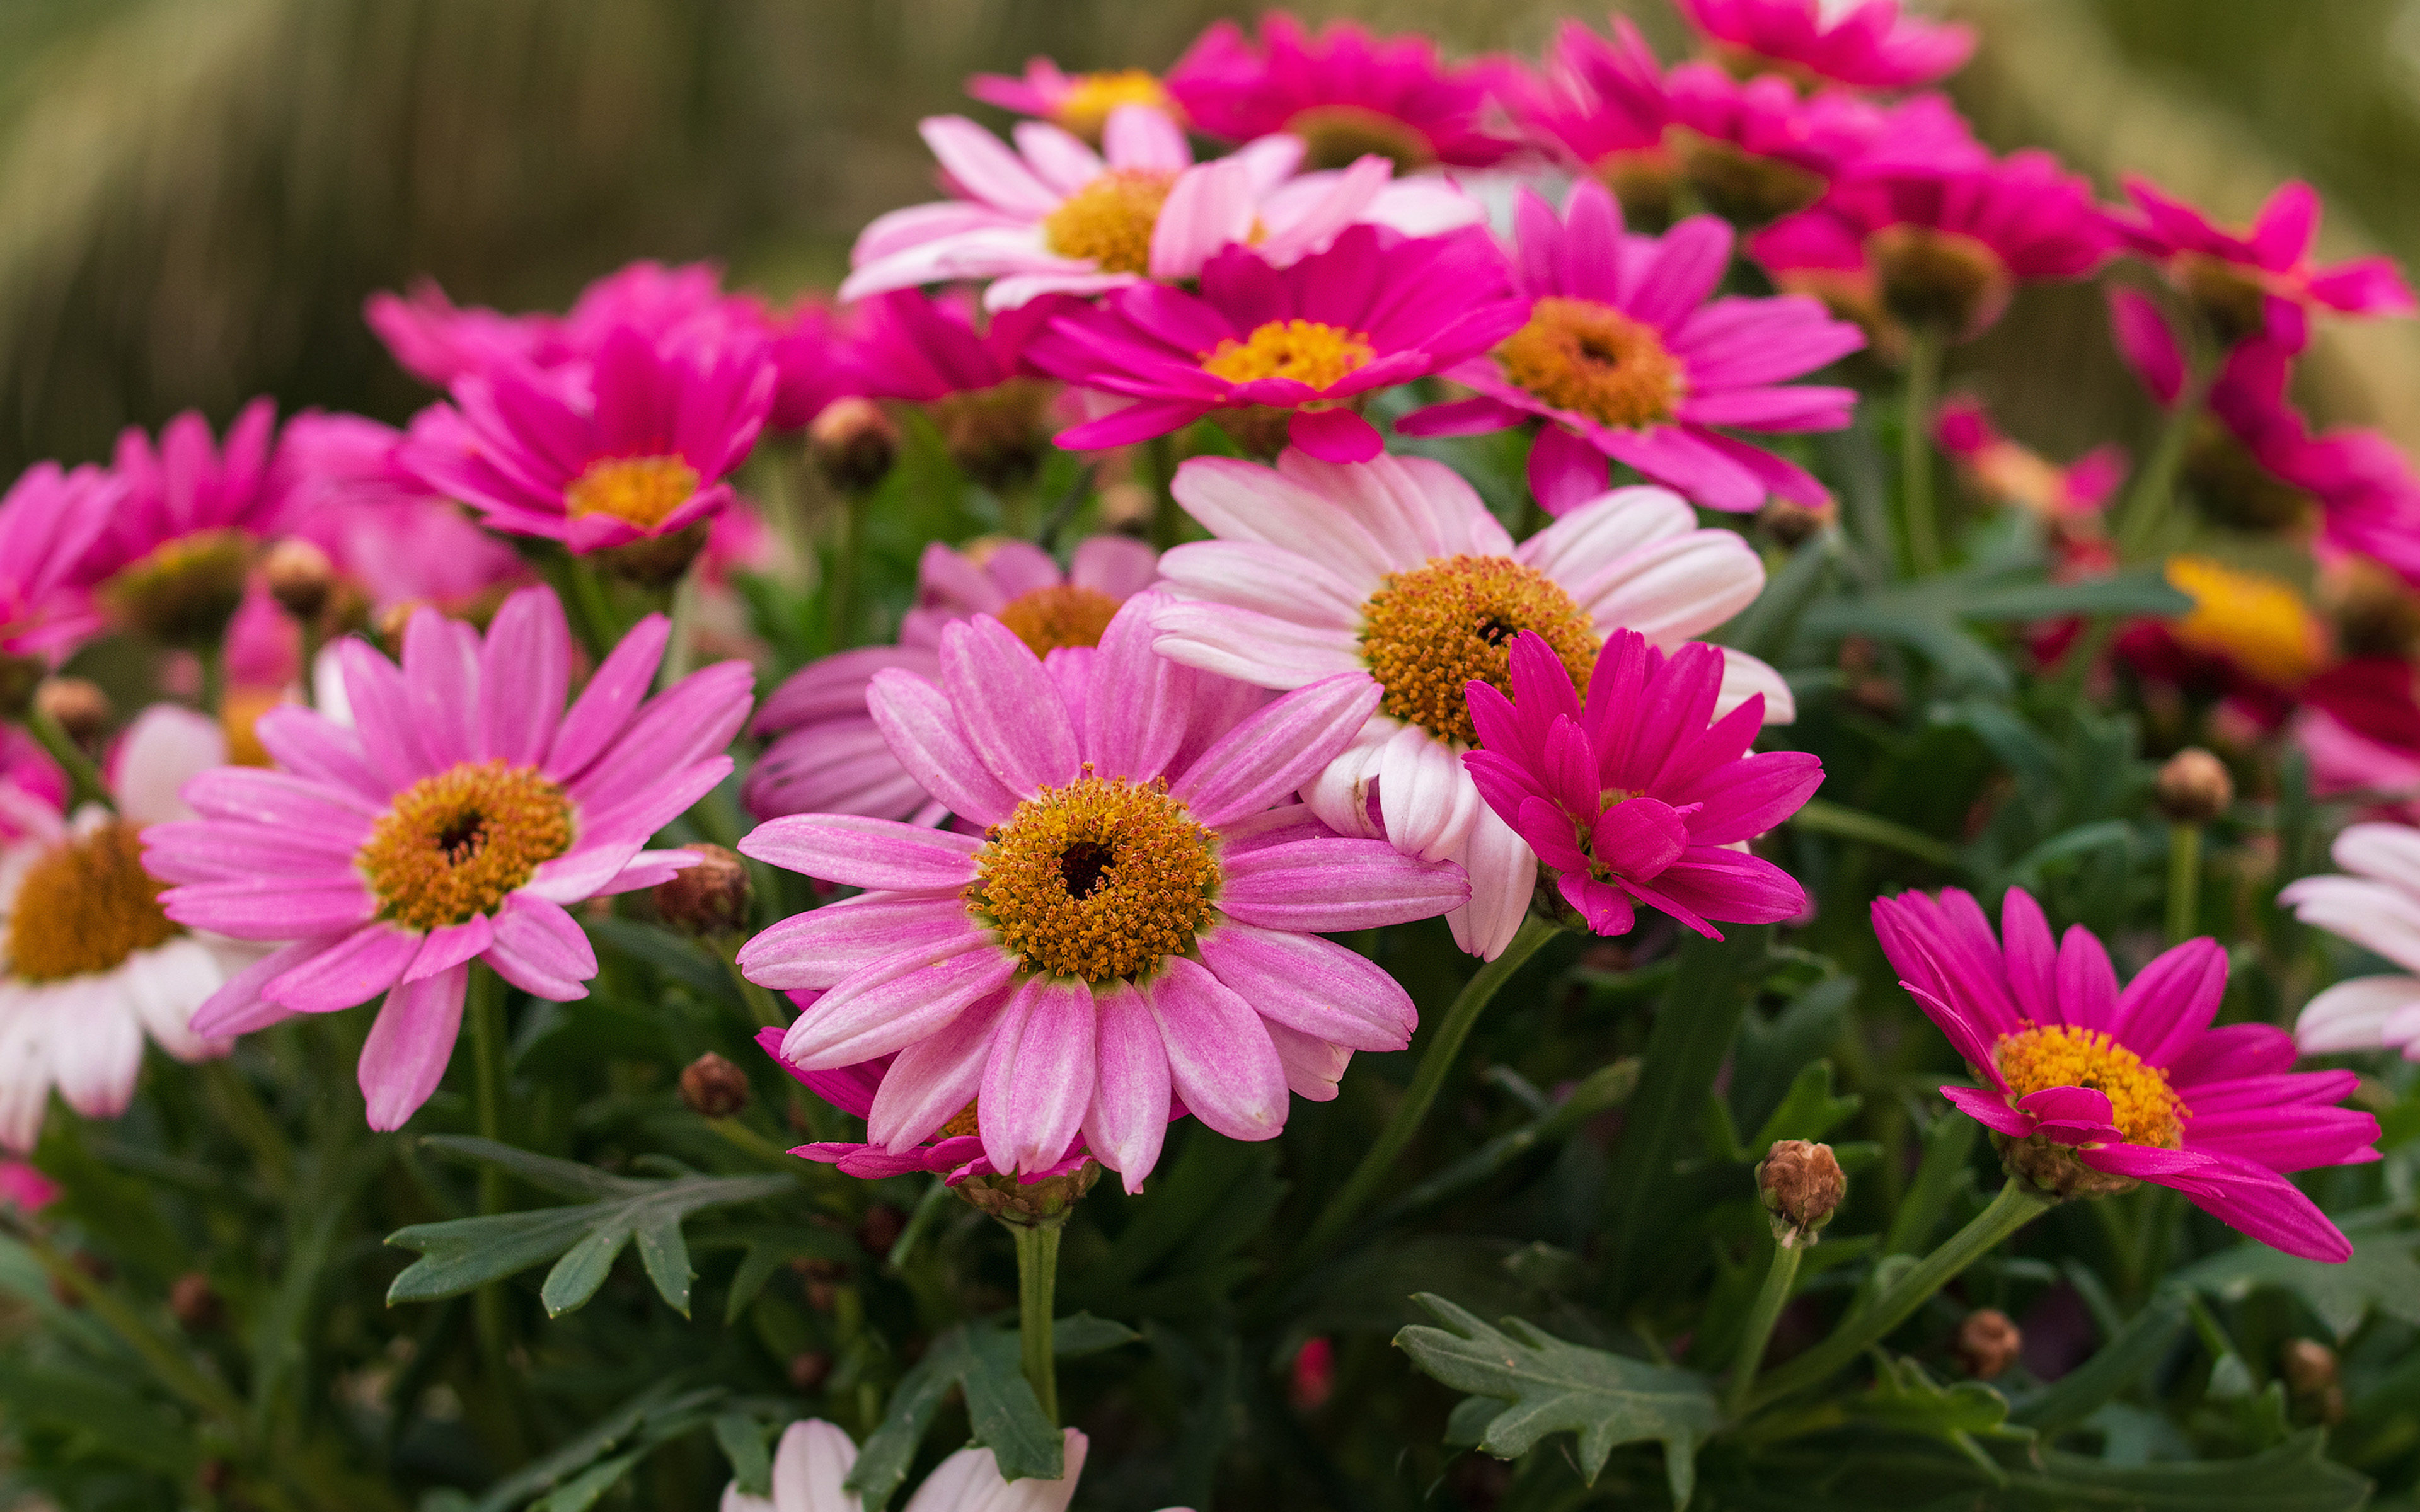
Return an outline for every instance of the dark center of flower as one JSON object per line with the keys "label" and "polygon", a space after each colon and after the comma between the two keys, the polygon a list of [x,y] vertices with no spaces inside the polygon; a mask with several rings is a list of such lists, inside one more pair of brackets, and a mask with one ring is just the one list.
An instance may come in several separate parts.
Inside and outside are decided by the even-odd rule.
{"label": "dark center of flower", "polygon": [[1125,69],[1080,74],[1053,111],[1053,119],[1061,128],[1095,145],[1100,141],[1109,116],[1120,107],[1141,105],[1173,115],[1173,101],[1157,77],[1144,69]]}
{"label": "dark center of flower", "polygon": [[1433,165],[1437,157],[1427,134],[1396,116],[1360,106],[1341,103],[1320,105],[1301,111],[1288,120],[1284,130],[1307,143],[1303,166],[1309,170],[1339,169],[1373,153],[1390,160],[1399,175]]}
{"label": "dark center of flower", "polygon": [[1275,378],[1294,379],[1319,390],[1328,388],[1373,360],[1374,350],[1366,335],[1346,329],[1299,318],[1264,323],[1252,331],[1247,339],[1223,338],[1213,351],[1199,354],[1202,370],[1234,383]]}
{"label": "dark center of flower", "polygon": [[2009,270],[1998,254],[1982,241],[1964,234],[1900,224],[1885,227],[1867,238],[1867,251],[1875,271],[1878,291],[1885,307],[1901,320],[1955,336],[1971,335],[1992,323],[2005,307],[2012,286]]}
{"label": "dark center of flower", "polygon": [[216,643],[241,603],[253,546],[241,531],[230,528],[200,532],[167,541],[110,577],[99,589],[100,598],[119,619],[137,631],[167,645],[196,647]]}
{"label": "dark center of flower", "polygon": [[2308,524],[2318,511],[2312,496],[2268,471],[2243,443],[2215,419],[2202,416],[2189,443],[2182,470],[2201,510],[2219,524],[2241,530],[2267,532],[2294,531]]}
{"label": "dark center of flower", "polygon": [[2102,1032],[2067,1026],[2030,1026],[1998,1040],[1993,1054],[1998,1069],[2016,1098],[2056,1087],[2086,1088],[2102,1092],[2111,1103],[2113,1122],[2128,1144],[2165,1149],[2180,1148],[2183,1119],[2191,1115],[2169,1085],[2165,1071],[2145,1065],[2136,1054]]}
{"label": "dark center of flower", "polygon": [[1685,177],[1710,209],[1739,225],[1759,225],[1814,204],[1827,188],[1824,177],[1780,158],[1749,152],[1733,144],[1676,127],[1667,131],[1667,141]]}
{"label": "dark center of flower", "polygon": [[527,883],[538,865],[568,851],[573,840],[572,811],[561,789],[532,766],[508,766],[500,760],[462,764],[419,781],[396,796],[356,856],[356,863],[380,901],[379,917],[422,932],[453,925],[496,910],[512,890]]}
{"label": "dark center of flower", "polygon": [[593,462],[566,490],[566,512],[574,517],[600,514],[612,516],[644,531],[651,531],[699,490],[700,476],[685,459],[675,455],[600,458]]}
{"label": "dark center of flower", "polygon": [[1684,392],[1683,369],[1654,329],[1600,301],[1552,296],[1536,301],[1528,324],[1498,346],[1494,356],[1509,380],[1549,404],[1616,428],[1637,428],[1670,419]]}
{"label": "dark center of flower", "polygon": [[2222,346],[2231,347],[2266,330],[2268,289],[2238,265],[2201,254],[2185,254],[2177,258],[2170,271],[2176,282],[2212,330]]}
{"label": "dark center of flower", "polygon": [[1143,274],[1149,270],[1150,249],[1156,220],[1175,179],[1172,174],[1150,170],[1109,169],[1069,197],[1041,222],[1045,244],[1051,253],[1063,257],[1093,260],[1102,271]]}
{"label": "dark center of flower", "polygon": [[1169,956],[1184,954],[1208,921],[1220,879],[1213,834],[1196,822],[1183,803],[1168,795],[1164,783],[1095,777],[1088,774],[1063,788],[1044,788],[987,834],[988,843],[977,857],[978,878],[966,893],[970,915],[988,925],[1032,973],[1094,982],[1147,977]]}
{"label": "dark center of flower", "polygon": [[1040,657],[1054,650],[1079,647],[1095,647],[1121,606],[1117,600],[1097,590],[1074,584],[1059,584],[1033,589],[1008,602],[996,617]]}
{"label": "dark center of flower", "polygon": [[155,899],[163,887],[142,868],[138,828],[115,821],[85,836],[58,845],[34,862],[23,876],[8,922],[8,964],[10,974],[26,981],[42,982],[111,970],[135,952],[160,946],[182,933],[164,914]]}
{"label": "dark center of flower", "polygon": [[1559,585],[1538,570],[1505,557],[1464,555],[1435,559],[1412,571],[1389,574],[1362,607],[1361,654],[1365,664],[1383,688],[1381,712],[1425,728],[1441,738],[1468,742],[1475,734],[1466,705],[1466,684],[1478,679],[1509,692],[1510,642],[1524,629],[1544,637],[1579,686],[1586,682],[1600,648],[1590,618]]}

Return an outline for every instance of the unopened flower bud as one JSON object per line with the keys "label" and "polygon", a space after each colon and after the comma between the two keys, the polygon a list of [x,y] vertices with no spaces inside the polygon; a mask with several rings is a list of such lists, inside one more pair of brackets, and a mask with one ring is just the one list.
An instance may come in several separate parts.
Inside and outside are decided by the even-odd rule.
{"label": "unopened flower bud", "polygon": [[833,400],[819,412],[808,427],[808,447],[822,474],[837,491],[852,494],[865,492],[880,483],[893,465],[901,440],[895,424],[876,402],[862,397],[849,396]]}
{"label": "unopened flower bud", "polygon": [[1823,193],[1826,183],[1821,176],[1781,158],[1748,152],[1728,142],[1703,136],[1683,128],[1675,128],[1667,134],[1683,177],[1709,208],[1738,225],[1751,228],[1813,204]]}
{"label": "unopened flower bud", "polygon": [[817,1391],[830,1373],[833,1362],[830,1354],[821,1350],[809,1350],[792,1356],[788,1363],[787,1374],[794,1390],[803,1394],[812,1394]]}
{"label": "unopened flower bud", "polygon": [[2023,1332],[2005,1313],[1993,1308],[1982,1308],[1969,1313],[1959,1326],[1952,1350],[1962,1368],[1973,1379],[1987,1381],[1997,1378],[2015,1362],[2023,1347]]}
{"label": "unopened flower bud", "polygon": [[870,1206],[855,1229],[858,1242],[869,1254],[878,1258],[886,1257],[906,1229],[907,1217],[899,1209],[888,1203],[877,1202]]}
{"label": "unopened flower bud", "polygon": [[744,863],[737,854],[721,846],[700,842],[681,847],[701,858],[653,888],[650,896],[660,918],[668,924],[692,935],[706,936],[735,933],[746,928],[750,897],[750,882]]}
{"label": "unopened flower bud", "polygon": [[287,538],[271,548],[262,566],[270,593],[287,613],[301,622],[318,619],[327,604],[335,580],[334,566],[324,551],[311,542],[299,538]]}
{"label": "unopened flower bud", "polygon": [[1846,1179],[1830,1146],[1803,1140],[1776,1141],[1756,1169],[1756,1180],[1777,1242],[1785,1246],[1805,1247],[1814,1243],[1819,1230],[1830,1221],[1846,1194]]}
{"label": "unopened flower bud", "polygon": [[704,1053],[682,1071],[678,1083],[680,1095],[687,1107],[709,1119],[734,1117],[747,1106],[751,1091],[745,1073],[735,1063],[714,1052]]}
{"label": "unopened flower bud", "polygon": [[974,1207],[1008,1225],[1024,1227],[1055,1227],[1064,1224],[1076,1205],[1096,1182],[1102,1167],[1089,1158],[1075,1171],[1028,1182],[1009,1174],[970,1175],[955,1187],[957,1194]]}
{"label": "unopened flower bud", "polygon": [[1789,501],[1776,499],[1767,504],[1757,517],[1759,526],[1781,547],[1793,549],[1833,524],[1837,513],[1831,505],[1812,507]]}
{"label": "unopened flower bud", "polygon": [[80,744],[94,740],[106,727],[113,710],[110,699],[97,684],[80,677],[56,676],[44,680],[35,694],[36,708],[55,721],[70,737]]}
{"label": "unopened flower bud", "polygon": [[2225,813],[2234,801],[2233,781],[2224,763],[2202,748],[2188,748],[2169,759],[2161,768],[2156,779],[2155,798],[2163,813],[2175,824],[2204,825]]}
{"label": "unopened flower bud", "polygon": [[1047,447],[1047,412],[1058,387],[1039,378],[1013,378],[991,387],[950,394],[925,407],[954,463],[973,481],[996,493],[1022,486],[1032,478]]}
{"label": "unopened flower bud", "polygon": [[2333,1350],[2316,1340],[2300,1338],[2288,1341],[2280,1350],[2279,1371],[2294,1404],[2298,1420],[2335,1424],[2345,1416],[2346,1408],[2345,1394],[2339,1378],[2338,1358]]}
{"label": "unopened flower bud", "polygon": [[190,1332],[206,1332],[217,1328],[225,1317],[223,1301],[208,1279],[199,1273],[190,1272],[178,1276],[172,1284],[169,1298],[170,1310],[181,1326]]}

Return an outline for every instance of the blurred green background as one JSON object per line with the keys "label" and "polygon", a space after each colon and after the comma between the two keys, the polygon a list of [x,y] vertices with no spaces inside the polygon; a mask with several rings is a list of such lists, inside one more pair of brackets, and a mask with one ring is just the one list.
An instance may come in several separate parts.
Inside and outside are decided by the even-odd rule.
{"label": "blurred green background", "polygon": [[[365,294],[432,275],[458,299],[510,307],[559,307],[588,279],[633,256],[721,259],[736,279],[780,295],[836,279],[854,231],[876,211],[930,195],[931,167],[912,125],[923,114],[965,109],[963,76],[1047,53],[1071,68],[1168,64],[1206,21],[1237,8],[1205,0],[6,0],[0,21],[0,464],[102,456],[116,429],[196,405],[219,421],[252,393],[401,419],[427,395],[389,364],[358,318]],[[2246,217],[2279,178],[2307,176],[2328,195],[2327,255],[2377,248],[2420,259],[2420,4],[2412,0],[1967,0],[1946,8],[1981,25],[1987,41],[1955,91],[1991,141],[2048,145],[2113,191],[2119,171],[2142,171],[2226,215]],[[2052,288],[1958,362],[2021,435],[2062,455],[2140,429],[2141,404],[2110,355],[2095,292]],[[2332,327],[2304,376],[2304,398],[2325,419],[2379,423],[2408,446],[2420,440],[2420,326]],[[1542,0],[1310,0],[1300,10],[1435,33],[1452,50],[1536,52],[1563,15],[1603,16]],[[1626,3],[1668,57],[1686,44],[1664,0]]]}

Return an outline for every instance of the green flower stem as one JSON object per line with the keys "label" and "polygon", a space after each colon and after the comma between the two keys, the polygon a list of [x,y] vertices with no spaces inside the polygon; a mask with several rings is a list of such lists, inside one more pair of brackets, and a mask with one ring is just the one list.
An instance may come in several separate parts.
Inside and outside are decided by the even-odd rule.
{"label": "green flower stem", "polygon": [[736,1117],[706,1119],[716,1133],[735,1147],[768,1168],[795,1175],[800,1172],[802,1164]]}
{"label": "green flower stem", "polygon": [[1152,439],[1147,444],[1148,464],[1151,474],[1154,502],[1150,534],[1151,543],[1156,549],[1164,552],[1180,542],[1184,516],[1171,492],[1176,465],[1173,434]]}
{"label": "green flower stem", "polygon": [[[487,964],[473,962],[469,977],[467,1013],[473,1055],[475,1119],[480,1136],[492,1141],[501,1141],[505,1027],[502,981]],[[484,1363],[501,1383],[505,1379],[508,1340],[504,1293],[501,1281],[481,1286],[474,1297],[474,1320]],[[504,1210],[505,1172],[494,1164],[481,1163],[477,1184],[478,1211],[490,1216]]]}
{"label": "green flower stem", "polygon": [[1800,1246],[1784,1238],[1778,1242],[1742,1336],[1725,1399],[1726,1413],[1736,1418],[1748,1401],[1774,1327],[1792,1295],[1803,1253]]}
{"label": "green flower stem", "polygon": [[1956,865],[1957,852],[1951,844],[1893,821],[1819,799],[1808,799],[1788,822],[1798,827],[1893,849],[1941,867]]}
{"label": "green flower stem", "polygon": [[694,671],[697,663],[696,621],[702,593],[694,563],[673,587],[670,609],[670,625],[666,651],[657,680],[659,688],[669,688]]}
{"label": "green flower stem", "polygon": [[1056,1427],[1059,1418],[1052,1335],[1061,1229],[1056,1224],[1041,1226],[1011,1225],[1019,1273],[1020,1344],[1023,1368],[1047,1419]]}
{"label": "green flower stem", "polygon": [[2197,931],[2203,834],[2201,825],[2180,823],[2171,825],[2166,915],[2167,940],[2172,946],[2194,936]]}
{"label": "green flower stem", "polygon": [[828,652],[835,652],[854,646],[858,614],[859,580],[861,574],[867,518],[872,490],[858,489],[845,492],[837,519],[832,552],[832,569],[826,594]]}
{"label": "green flower stem", "polygon": [[2117,546],[2121,563],[2132,563],[2141,559],[2157,541],[2174,497],[2175,485],[2192,437],[2201,416],[2208,391],[2208,380],[2197,371],[2190,377],[2157,437],[2152,454],[2129,492],[2118,526]]}
{"label": "green flower stem", "polygon": [[25,711],[24,727],[66,774],[70,781],[70,806],[79,807],[89,801],[114,810],[115,805],[93,762],[67,733],[53,715],[37,705]]}
{"label": "green flower stem", "polygon": [[1342,1238],[1373,1200],[1433,1104],[1478,1019],[1503,985],[1559,930],[1558,926],[1532,916],[1525,918],[1518,933],[1497,959],[1484,964],[1457,995],[1422,1054],[1413,1080],[1390,1119],[1341,1190],[1328,1203],[1295,1253],[1295,1267],[1305,1265]]}
{"label": "green flower stem", "polygon": [[2011,1177],[1982,1213],[1906,1273],[1868,1307],[1844,1319],[1828,1338],[1771,1374],[1742,1404],[1748,1411],[1823,1382],[1902,1322],[1940,1288],[2009,1237],[2055,1204],[2056,1198]]}
{"label": "green flower stem", "polygon": [[284,1133],[243,1074],[227,1059],[203,1061],[197,1068],[206,1098],[216,1116],[246,1148],[271,1189],[281,1192],[290,1189],[293,1179],[293,1156]]}
{"label": "green flower stem", "polygon": [[200,671],[199,706],[203,711],[215,717],[222,711],[225,694],[225,668],[223,645],[216,640],[200,646],[197,653]]}
{"label": "green flower stem", "polygon": [[604,586],[592,565],[581,556],[566,556],[563,574],[568,586],[573,621],[592,654],[601,660],[621,640],[621,626]]}
{"label": "green flower stem", "polygon": [[153,1329],[142,1318],[131,1303],[116,1290],[87,1274],[30,1226],[13,1222],[9,1227],[13,1237],[37,1259],[56,1283],[73,1292],[85,1308],[145,1362],[163,1387],[204,1415],[232,1428],[241,1421],[242,1406],[224,1384],[197,1368],[183,1351]]}
{"label": "green flower stem", "polygon": [[1930,325],[1918,324],[1910,329],[1905,376],[1901,456],[1902,496],[1908,569],[1911,576],[1931,576],[1942,571],[1944,557],[1933,493],[1933,452],[1929,424],[1936,401],[1942,356],[1942,334]]}

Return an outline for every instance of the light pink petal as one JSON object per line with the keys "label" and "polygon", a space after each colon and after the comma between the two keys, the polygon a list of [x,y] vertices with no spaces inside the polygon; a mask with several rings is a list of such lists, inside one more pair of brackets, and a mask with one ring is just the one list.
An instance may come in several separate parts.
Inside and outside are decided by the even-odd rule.
{"label": "light pink petal", "polygon": [[562,906],[517,890],[493,918],[493,939],[484,957],[504,980],[540,997],[555,1001],[576,1000],[586,995],[586,982],[597,974],[598,964],[587,934]]}
{"label": "light pink petal", "polygon": [[1779,671],[1759,658],[1729,647],[1722,647],[1724,667],[1722,682],[1713,717],[1722,718],[1756,697],[1763,699],[1764,723],[1792,723],[1795,716],[1794,694]]}
{"label": "light pink petal", "polygon": [[283,943],[300,936],[342,933],[368,920],[376,911],[376,899],[358,876],[342,881],[307,879],[289,883],[276,878],[190,885],[174,888],[161,896],[163,913],[178,923],[244,940]]}
{"label": "light pink petal", "polygon": [[1247,1141],[1273,1138],[1282,1130],[1288,1101],[1284,1072],[1258,1013],[1203,967],[1183,957],[1172,957],[1142,990],[1165,1044],[1172,1090],[1206,1126],[1230,1137]]}
{"label": "light pink petal", "polygon": [[1175,181],[1154,225],[1149,253],[1149,273],[1155,278],[1169,281],[1197,276],[1211,255],[1231,244],[1245,241],[1253,228],[1255,206],[1249,178],[1243,166],[1229,159],[1185,169]]}
{"label": "light pink petal", "polygon": [[931,949],[911,949],[867,967],[827,993],[787,1027],[781,1057],[802,1069],[816,1070],[854,1064],[893,1052],[939,1030],[969,1009],[1007,986],[1018,970],[1019,961],[988,945],[948,956]]}
{"label": "light pink petal", "polygon": [[1160,109],[1143,105],[1123,105],[1112,111],[1103,128],[1103,154],[1110,167],[1165,173],[1181,173],[1192,164],[1192,154],[1182,131]]}
{"label": "light pink petal", "polygon": [[985,615],[945,628],[940,651],[943,683],[973,751],[1008,792],[1022,799],[1045,786],[1063,786],[1078,776],[1078,742],[1066,707],[1034,654],[1000,622]]}
{"label": "light pink petal", "polygon": [[626,726],[650,690],[669,637],[670,622],[662,615],[648,615],[630,630],[606,657],[560,724],[543,768],[548,777],[561,783],[577,776],[604,751]]}
{"label": "light pink petal", "polygon": [[989,1161],[1002,1173],[1038,1173],[1059,1163],[1074,1141],[1093,1098],[1096,1072],[1094,999],[1089,986],[1080,982],[1035,979],[1027,982],[1003,1011],[999,1029],[992,1037],[978,1109],[979,1131]]}
{"label": "light pink petal", "polygon": [[935,116],[920,121],[919,131],[950,177],[974,197],[1000,209],[1037,220],[1057,208],[1062,197],[1041,182],[1016,154],[988,131],[963,116]]}
{"label": "light pink petal", "polygon": [[481,954],[494,943],[494,927],[490,916],[477,914],[465,922],[430,931],[400,978],[407,982],[422,980],[450,969]]}
{"label": "light pink petal", "polygon": [[985,826],[1001,823],[1014,811],[1017,801],[975,754],[949,697],[923,678],[908,671],[891,670],[877,673],[866,693],[866,708],[900,766],[924,792],[933,795],[952,811]]}
{"label": "light pink petal", "polygon": [[1528,844],[1493,810],[1482,810],[1472,825],[1460,860],[1467,875],[1470,902],[1447,916],[1456,943],[1467,953],[1493,961],[1511,943],[1528,911],[1536,884],[1537,857]]}
{"label": "light pink petal", "polygon": [[1478,789],[1464,771],[1458,746],[1436,738],[1422,727],[1407,724],[1379,749],[1379,801],[1388,838],[1398,849],[1427,861],[1448,860],[1461,850],[1481,806]]}
{"label": "light pink petal", "polygon": [[1159,1157],[1170,1115],[1171,1084],[1168,1055],[1158,1023],[1140,994],[1130,984],[1116,980],[1094,989],[1096,1069],[1092,1102],[1081,1127],[1086,1145],[1104,1165],[1120,1172],[1127,1193],[1138,1193]]}
{"label": "light pink petal", "polygon": [[1198,951],[1214,975],[1266,1018],[1302,1033],[1353,1049],[1383,1052],[1404,1048],[1417,1025],[1417,1011],[1407,993],[1384,970],[1358,953],[1312,935],[1262,929],[1232,921],[1198,935]]}
{"label": "light pink petal", "polygon": [[433,977],[395,987],[388,994],[365,1043],[358,1066],[358,1080],[367,1103],[367,1122],[374,1131],[390,1132],[400,1127],[423,1105],[441,1082],[458,1035],[470,967],[464,964]]}
{"label": "light pink petal", "polygon": [[1159,563],[1167,582],[1188,598],[1205,599],[1308,626],[1352,635],[1357,633],[1359,610],[1367,595],[1309,558],[1277,546],[1249,541],[1213,541],[1184,544],[1170,550]]}
{"label": "light pink petal", "polygon": [[1672,490],[1650,486],[1634,486],[1609,491],[1574,508],[1518,546],[1514,557],[1572,590],[1590,582],[1613,563],[1634,551],[1691,533],[1698,528],[1696,512]]}
{"label": "light pink petal", "polygon": [[1156,649],[1163,656],[1202,671],[1268,688],[1295,688],[1342,673],[1365,673],[1352,636],[1341,629],[1300,625],[1272,616],[1224,605],[1170,602],[1155,610]]}
{"label": "light pink petal", "polygon": [[292,1011],[261,996],[261,990],[268,982],[342,941],[343,935],[324,935],[287,944],[233,975],[192,1012],[188,1026],[193,1033],[206,1039],[232,1038],[288,1018]]}
{"label": "light pink petal", "polygon": [[1461,868],[1450,863],[1430,864],[1404,855],[1386,842],[1339,837],[1291,841],[1228,857],[1218,907],[1237,920],[1280,930],[1331,933],[1398,923],[1448,912],[1468,902],[1471,890]]}
{"label": "light pink petal", "polygon": [[2304,1008],[2295,1025],[2295,1041],[2304,1054],[2318,1055],[2404,1046],[2405,1038],[2389,1036],[2389,1026],[2420,1007],[2420,978],[2406,976],[2370,976],[2339,982],[2317,994]]}
{"label": "light pink petal", "polygon": [[408,621],[404,640],[404,671],[410,703],[422,745],[441,768],[475,758],[479,738],[477,727],[481,707],[479,638],[472,626],[425,608]]}
{"label": "light pink petal", "polygon": [[1621,627],[1635,630],[1666,651],[1721,624],[1753,602],[1764,585],[1765,574],[1761,561],[1744,537],[1733,532],[1709,529],[1641,547],[1603,566],[1590,578],[1570,585],[1575,599],[1592,615],[1601,635]]}
{"label": "light pink petal", "polygon": [[1382,690],[1363,673],[1332,676],[1288,693],[1233,728],[1190,765],[1171,787],[1171,795],[1191,807],[1200,822],[1215,829],[1265,808],[1295,792],[1344,749],[1376,708]]}
{"label": "light pink petal", "polygon": [[976,1005],[937,1032],[903,1048],[885,1071],[867,1113],[867,1140],[899,1155],[925,1141],[978,1098],[995,1037],[1014,998],[1002,995],[997,1002]]}
{"label": "light pink petal", "polygon": [[737,953],[737,964],[752,981],[779,990],[822,989],[836,986],[854,972],[906,949],[928,947],[939,952],[975,949],[985,938],[982,929],[970,918],[965,902],[954,897],[872,892],[785,918],[748,941]]}
{"label": "light pink petal", "polygon": [[1152,582],[1157,571],[1157,554],[1147,544],[1124,535],[1094,535],[1079,543],[1072,554],[1068,581],[1077,586],[1092,588],[1122,601],[1146,589]]}
{"label": "light pink petal", "polygon": [[761,825],[738,842],[742,855],[795,872],[847,886],[913,892],[953,892],[975,878],[972,857],[983,842],[979,838],[854,815],[813,814],[780,817]]}
{"label": "light pink petal", "polygon": [[296,965],[264,985],[261,995],[289,1010],[303,1012],[326,1012],[349,1008],[369,1000],[395,984],[422,949],[425,936],[379,920],[363,926],[338,944]]}

